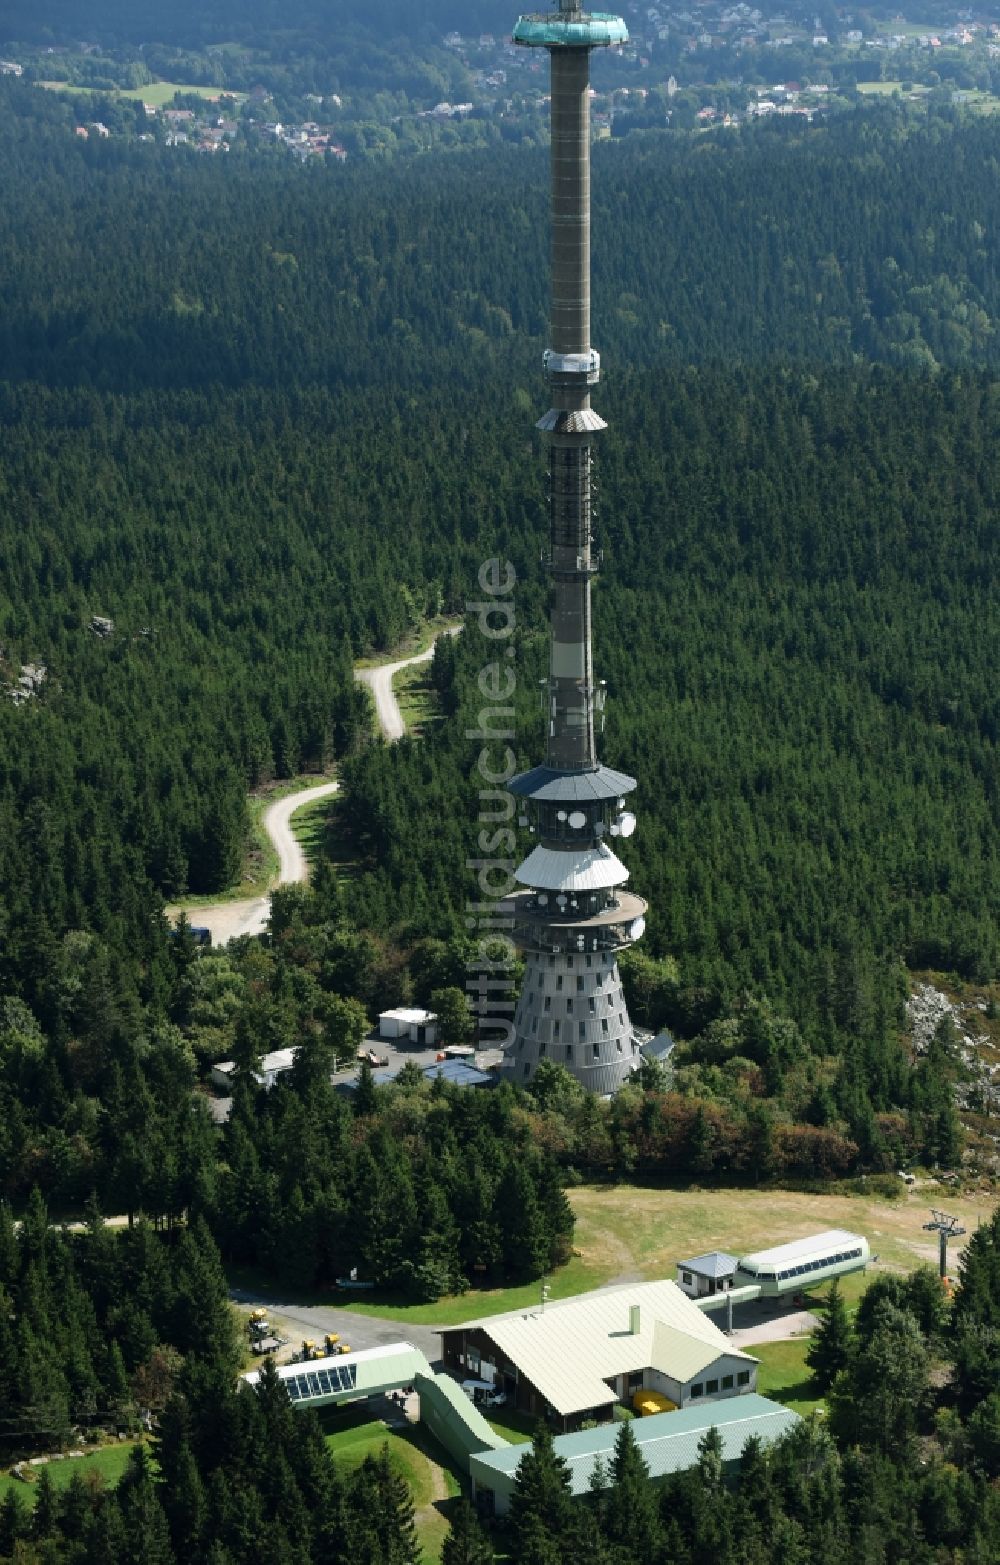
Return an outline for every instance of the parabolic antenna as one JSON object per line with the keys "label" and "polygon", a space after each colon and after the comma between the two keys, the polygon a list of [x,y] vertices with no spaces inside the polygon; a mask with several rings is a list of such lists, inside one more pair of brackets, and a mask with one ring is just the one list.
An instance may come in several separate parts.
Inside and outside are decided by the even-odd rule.
{"label": "parabolic antenna", "polygon": [[584,812],[579,810],[575,810],[569,814],[568,821],[569,826],[574,829],[582,829],[586,824],[586,816]]}
{"label": "parabolic antenna", "polygon": [[633,920],[629,928],[629,935],[631,939],[636,940],[640,939],[645,929],[645,919],[642,915]]}
{"label": "parabolic antenna", "polygon": [[617,821],[618,831],[622,837],[630,837],[635,831],[637,822],[635,814],[627,810],[622,812]]}

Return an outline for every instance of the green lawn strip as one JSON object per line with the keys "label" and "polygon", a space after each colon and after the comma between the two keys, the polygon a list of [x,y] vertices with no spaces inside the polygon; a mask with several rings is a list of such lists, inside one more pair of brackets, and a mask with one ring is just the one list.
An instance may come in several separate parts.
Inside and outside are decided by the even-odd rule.
{"label": "green lawn strip", "polygon": [[[366,1292],[362,1299],[324,1296],[323,1303],[340,1304],[354,1312],[424,1325],[454,1325],[475,1318],[531,1307],[540,1307],[542,1286],[536,1281],[522,1286],[491,1290],[471,1290],[465,1294],[443,1298],[432,1304],[407,1304],[391,1296]],[[566,1298],[598,1287],[608,1280],[608,1270],[587,1265],[575,1256],[564,1266],[550,1275],[550,1299]]]}
{"label": "green lawn strip", "polygon": [[537,1418],[513,1408],[490,1409],[488,1422],[495,1432],[512,1444],[530,1443],[535,1428],[537,1424]]}
{"label": "green lawn strip", "polygon": [[37,85],[48,90],[89,97],[95,96],[117,98],[146,102],[157,107],[171,106],[176,93],[198,96],[207,100],[214,100],[222,96],[233,99],[237,103],[246,102],[247,93],[235,92],[222,87],[160,82],[152,83],[136,88],[125,89],[117,87],[95,88],[69,82],[43,81]]}
{"label": "green lawn strip", "polygon": [[460,1481],[446,1454],[420,1425],[410,1425],[403,1429],[391,1429],[381,1420],[373,1420],[364,1404],[321,1414],[328,1449],[335,1461],[353,1469],[359,1467],[368,1456],[377,1456],[384,1445],[388,1445],[391,1461],[409,1484],[415,1507],[418,1539],[426,1561],[437,1562],[448,1530],[447,1504],[461,1493]]}
{"label": "green lawn strip", "polygon": [[192,95],[209,100],[225,97],[239,103],[246,102],[247,94],[230,90],[224,87],[181,84],[170,82],[157,82],[136,88],[120,90],[120,96],[149,103],[159,107],[171,105],[176,93]]}
{"label": "green lawn strip", "polygon": [[762,1395],[773,1399],[804,1415],[823,1405],[823,1397],[817,1394],[805,1358],[810,1338],[804,1337],[768,1343],[751,1344],[746,1350],[760,1361],[757,1379],[757,1389]]}
{"label": "green lawn strip", "polygon": [[337,804],[337,795],[332,795],[303,805],[293,813],[290,824],[293,833],[303,850],[307,862],[311,867],[319,857],[327,832],[327,824]]}
{"label": "green lawn strip", "polygon": [[402,670],[394,677],[393,686],[407,734],[418,738],[430,724],[440,720],[437,696],[431,681],[431,664],[423,663]]}
{"label": "green lawn strip", "polygon": [[291,824],[293,832],[303,848],[307,861],[311,867],[321,855],[336,874],[339,883],[344,884],[354,879],[359,872],[359,865],[354,855],[354,848],[342,824],[341,806],[344,796],[339,793],[304,805],[292,815]]}
{"label": "green lawn strip", "polygon": [[[113,1487],[121,1477],[127,1465],[130,1454],[138,1441],[123,1441],[96,1449],[83,1456],[52,1461],[45,1466],[55,1488],[64,1488],[69,1484],[74,1473],[78,1473],[88,1481],[99,1474],[106,1486]],[[35,1504],[36,1485],[35,1481],[24,1481],[5,1473],[0,1475],[0,1503],[6,1500],[10,1493],[14,1493],[30,1506]],[[36,1480],[42,1468],[30,1467],[25,1470]]]}

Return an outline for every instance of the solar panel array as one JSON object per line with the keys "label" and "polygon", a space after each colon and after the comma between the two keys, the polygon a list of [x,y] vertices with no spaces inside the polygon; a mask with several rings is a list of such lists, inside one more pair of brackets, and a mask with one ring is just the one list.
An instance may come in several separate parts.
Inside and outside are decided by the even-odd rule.
{"label": "solar panel array", "polygon": [[284,1379],[283,1382],[291,1400],[296,1402],[355,1391],[357,1383],[357,1367],[354,1363],[347,1365],[337,1365],[315,1370],[304,1369],[295,1375]]}

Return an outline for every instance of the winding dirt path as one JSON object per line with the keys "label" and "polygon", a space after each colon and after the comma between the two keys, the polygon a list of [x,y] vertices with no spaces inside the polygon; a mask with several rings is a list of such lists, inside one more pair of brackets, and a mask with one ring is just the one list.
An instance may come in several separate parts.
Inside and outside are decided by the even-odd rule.
{"label": "winding dirt path", "polygon": [[[303,806],[333,795],[340,786],[335,780],[303,789],[276,801],[264,812],[263,827],[278,855],[279,873],[272,887],[303,883],[308,877],[308,866],[302,849],[291,828],[291,817]],[[190,908],[188,915],[191,925],[210,930],[212,945],[225,945],[229,940],[245,935],[259,935],[265,931],[270,911],[270,897],[264,896]],[[392,686],[393,677],[404,668],[430,661],[436,638],[430,647],[418,655],[376,668],[356,670],[355,677],[369,686],[373,693],[379,722],[387,739],[393,741],[403,736],[405,727]],[[176,918],[178,909],[168,909],[169,917]],[[456,634],[460,626],[439,633]]]}
{"label": "winding dirt path", "polygon": [[455,626],[439,633],[426,651],[410,658],[373,668],[355,669],[355,678],[369,687],[375,702],[378,719],[386,738],[392,743],[405,734],[405,726],[396,696],[393,689],[393,678],[403,669],[428,662],[432,659],[435,645],[441,635],[454,635],[459,633],[461,626]]}
{"label": "winding dirt path", "polygon": [[[263,826],[278,855],[279,871],[274,886],[297,884],[307,879],[308,868],[304,853],[292,830],[290,817],[301,807],[332,795],[339,789],[339,783],[331,781],[290,794],[270,805],[263,817]],[[209,929],[213,945],[222,945],[241,935],[259,935],[265,931],[270,912],[270,896],[264,896],[193,908],[188,912],[189,920],[194,926]]]}

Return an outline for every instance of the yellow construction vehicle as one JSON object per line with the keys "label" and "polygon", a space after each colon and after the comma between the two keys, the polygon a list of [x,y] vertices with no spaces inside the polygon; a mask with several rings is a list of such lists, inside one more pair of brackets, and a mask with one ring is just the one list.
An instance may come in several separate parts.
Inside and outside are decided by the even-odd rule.
{"label": "yellow construction vehicle", "polygon": [[339,1334],[331,1333],[325,1334],[325,1345],[327,1354],[332,1354],[337,1351],[337,1345],[340,1341]]}
{"label": "yellow construction vehicle", "polygon": [[336,1352],[340,1354],[347,1354],[351,1352],[351,1349],[349,1344],[345,1342],[341,1342],[337,1345]]}
{"label": "yellow construction vehicle", "polygon": [[263,1308],[256,1308],[251,1310],[248,1317],[250,1321],[255,1323],[260,1322],[266,1322],[267,1316],[267,1311]]}

